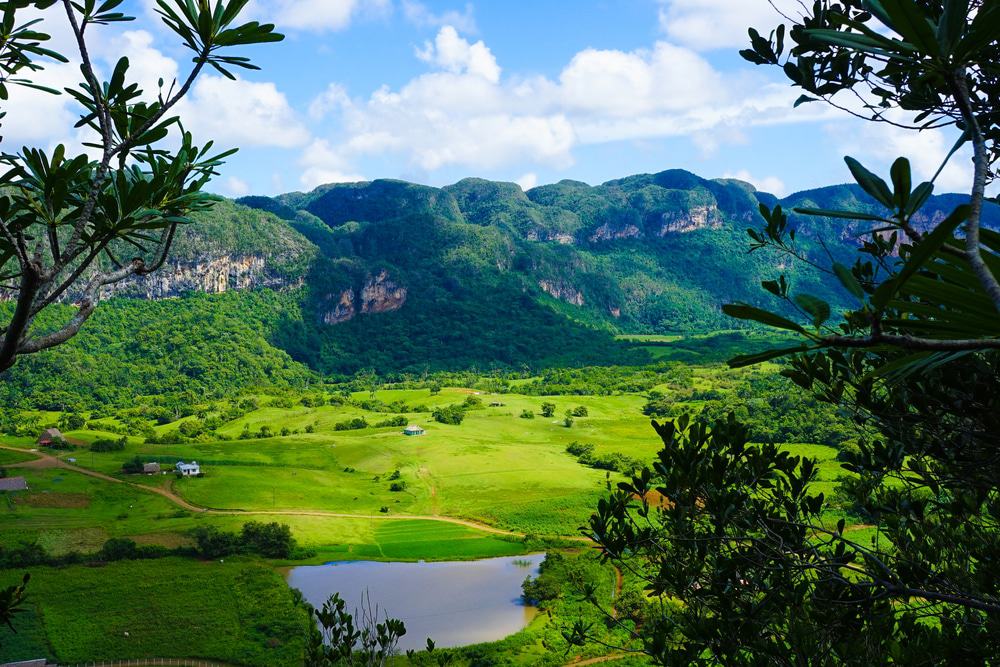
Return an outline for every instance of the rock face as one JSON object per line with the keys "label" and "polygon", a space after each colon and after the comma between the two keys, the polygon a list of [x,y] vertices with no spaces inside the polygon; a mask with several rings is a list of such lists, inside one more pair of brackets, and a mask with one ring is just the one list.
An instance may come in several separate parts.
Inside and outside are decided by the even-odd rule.
{"label": "rock face", "polygon": [[104,297],[117,295],[155,299],[169,298],[179,296],[186,292],[197,291],[208,293],[221,293],[232,290],[240,290],[264,287],[277,289],[294,286],[301,283],[301,279],[292,282],[271,269],[265,257],[258,255],[223,255],[191,262],[169,262],[153,274],[109,286],[104,289]]}
{"label": "rock face", "polygon": [[362,314],[392,312],[400,309],[405,304],[407,296],[407,289],[390,278],[387,271],[383,269],[377,276],[368,279],[361,291]]}
{"label": "rock face", "polygon": [[[323,313],[322,318],[323,323],[329,325],[333,325],[348,321],[354,318],[356,314],[354,291],[349,289],[342,292],[335,306],[330,310]],[[326,299],[331,300],[334,295],[328,295]]]}
{"label": "rock face", "polygon": [[335,325],[352,320],[358,314],[372,314],[392,312],[399,310],[405,305],[408,293],[407,288],[396,281],[383,269],[377,275],[369,276],[359,290],[353,288],[347,289],[338,294],[328,294],[325,300],[333,306],[322,312],[321,319],[324,324]]}
{"label": "rock face", "polygon": [[583,306],[585,302],[583,294],[573,286],[560,280],[552,281],[543,279],[539,281],[539,287],[551,296],[571,304],[578,306]]}
{"label": "rock face", "polygon": [[605,223],[595,230],[589,239],[592,243],[624,239],[638,238],[642,236],[642,232],[638,226],[632,224],[618,225],[614,225],[610,223]]}
{"label": "rock face", "polygon": [[658,233],[661,237],[671,233],[687,233],[706,228],[717,229],[722,226],[723,219],[718,207],[714,206],[695,206],[684,212],[663,213]]}

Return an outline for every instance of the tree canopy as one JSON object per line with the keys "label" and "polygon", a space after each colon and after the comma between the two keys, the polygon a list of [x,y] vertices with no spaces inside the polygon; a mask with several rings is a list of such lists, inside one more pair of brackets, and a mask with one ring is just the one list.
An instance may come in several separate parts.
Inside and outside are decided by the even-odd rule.
{"label": "tree canopy", "polygon": [[[165,26],[193,53],[192,65],[184,80],[161,82],[155,94],[130,81],[129,58],[120,57],[106,81],[102,81],[87,49],[88,27],[130,22],[134,18],[118,10],[124,0],[72,2],[68,0],[13,0],[1,3],[2,23],[0,30],[0,99],[7,101],[17,85],[70,96],[80,107],[76,127],[87,131],[86,152],[73,155],[62,143],[50,150],[28,147],[0,156],[0,290],[14,297],[16,308],[0,329],[0,372],[12,366],[17,357],[57,346],[75,336],[97,307],[105,287],[137,275],[146,275],[159,269],[168,257],[178,226],[191,223],[190,213],[207,209],[216,199],[202,190],[231,151],[214,152],[212,140],[199,145],[172,112],[207,66],[232,79],[238,69],[258,69],[247,57],[232,54],[233,49],[284,39],[272,25],[237,21],[250,0],[215,1],[156,0],[156,10]],[[78,47],[71,59],[81,66],[78,86],[59,91],[40,86],[31,79],[48,62],[70,62],[70,57],[46,48],[50,36],[42,31],[47,21],[66,20]],[[51,328],[34,326],[39,315],[71,294],[79,304],[74,313]]]}

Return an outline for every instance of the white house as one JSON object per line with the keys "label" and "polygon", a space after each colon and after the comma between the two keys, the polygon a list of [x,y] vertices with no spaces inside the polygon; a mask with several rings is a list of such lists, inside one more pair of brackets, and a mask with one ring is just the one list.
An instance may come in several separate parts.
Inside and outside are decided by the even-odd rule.
{"label": "white house", "polygon": [[177,472],[186,477],[193,476],[197,476],[201,474],[200,466],[197,462],[193,461],[190,463],[186,463],[180,460],[175,467]]}
{"label": "white house", "polygon": [[410,425],[405,428],[403,433],[408,436],[420,436],[424,435],[426,431],[422,427],[415,425]]}

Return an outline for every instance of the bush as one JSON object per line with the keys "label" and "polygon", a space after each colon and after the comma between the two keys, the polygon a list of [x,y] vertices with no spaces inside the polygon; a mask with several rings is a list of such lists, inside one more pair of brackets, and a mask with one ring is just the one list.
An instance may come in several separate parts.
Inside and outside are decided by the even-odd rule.
{"label": "bush", "polygon": [[570,428],[574,425],[574,420],[573,416],[569,413],[567,413],[563,420],[563,424],[565,428]]}
{"label": "bush", "polygon": [[435,409],[432,414],[434,420],[442,424],[459,425],[462,423],[465,417],[465,409],[460,405],[450,405]]}
{"label": "bush", "polygon": [[549,402],[543,402],[541,408],[541,413],[543,417],[550,418],[554,415],[556,408],[556,404]]}
{"label": "bush", "polygon": [[93,442],[90,448],[91,451],[96,452],[108,452],[121,451],[125,449],[127,442],[127,437],[123,436],[117,440],[105,438],[99,439]]}
{"label": "bush", "polygon": [[399,480],[392,483],[389,490],[392,492],[400,492],[404,491],[407,487],[407,483],[403,480]]}
{"label": "bush", "polygon": [[466,397],[463,403],[466,409],[478,409],[483,407],[483,402],[478,396],[470,395]]}
{"label": "bush", "polygon": [[400,415],[379,422],[375,424],[375,428],[399,427],[408,425],[408,420],[404,415]]}
{"label": "bush", "polygon": [[126,474],[139,474],[143,472],[143,461],[139,456],[135,456],[134,458],[122,464],[122,471]]}
{"label": "bush", "polygon": [[241,547],[239,536],[234,533],[224,532],[214,526],[199,526],[192,531],[192,535],[195,541],[197,553],[202,557],[208,559],[217,559],[238,552]]}
{"label": "bush", "polygon": [[243,525],[240,535],[240,541],[247,550],[272,558],[289,558],[296,547],[296,542],[292,536],[290,528],[286,525],[275,522],[265,523],[253,521]]}
{"label": "bush", "polygon": [[582,443],[573,441],[574,442],[567,446],[566,451],[581,460],[586,459],[589,461],[594,451],[595,447],[593,443]]}
{"label": "bush", "polygon": [[98,554],[99,559],[106,562],[125,560],[133,560],[139,557],[139,548],[137,543],[131,539],[123,538],[111,538],[105,542]]}
{"label": "bush", "polygon": [[533,411],[525,409],[520,413],[520,418],[525,419],[534,419],[535,415]]}
{"label": "bush", "polygon": [[572,415],[576,417],[585,417],[589,416],[589,412],[587,406],[578,406],[572,410]]}
{"label": "bush", "polygon": [[369,427],[369,424],[364,417],[356,417],[345,421],[336,423],[333,430],[337,431],[361,430]]}

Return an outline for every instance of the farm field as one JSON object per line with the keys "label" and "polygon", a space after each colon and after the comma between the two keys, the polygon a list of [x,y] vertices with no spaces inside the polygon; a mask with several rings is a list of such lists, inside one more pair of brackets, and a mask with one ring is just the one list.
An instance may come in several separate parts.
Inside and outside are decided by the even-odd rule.
{"label": "farm field", "polygon": [[[150,657],[177,658],[210,658],[240,664],[282,667],[300,662],[304,647],[304,630],[308,621],[304,611],[294,605],[292,595],[279,574],[265,565],[236,559],[221,563],[171,558],[150,561],[127,561],[103,565],[61,568],[31,567],[31,597],[28,611],[15,620],[16,633],[5,633],[0,658],[3,662],[49,656],[65,663]],[[0,588],[16,582],[20,572],[0,570]]]}
{"label": "farm field", "polygon": [[[624,474],[592,462],[650,462],[661,445],[644,413],[651,401],[665,397],[672,410],[696,412],[738,397],[745,410],[761,398],[740,388],[743,376],[709,365],[688,367],[680,381],[673,375],[647,377],[643,390],[583,393],[538,394],[537,379],[513,379],[504,391],[455,386],[343,391],[332,387],[318,404],[310,393],[258,394],[193,406],[186,415],[148,426],[138,435],[124,410],[84,416],[85,427],[64,430],[72,449],[38,448],[32,436],[0,436],[0,465],[10,475],[25,476],[30,491],[0,495],[0,545],[37,544],[52,558],[97,553],[110,538],[129,538],[141,546],[192,548],[192,531],[205,526],[236,533],[249,520],[286,524],[302,552],[296,561],[247,556],[209,562],[183,557],[56,567],[32,566],[32,605],[20,619],[17,639],[0,648],[0,659],[45,655],[65,661],[124,659],[134,656],[199,657],[251,665],[281,664],[302,646],[274,642],[301,610],[280,617],[237,597],[252,589],[271,599],[289,592],[279,576],[285,567],[341,560],[456,560],[515,555],[559,548],[583,554],[581,529],[599,501]],[[120,629],[142,605],[154,607],[160,619],[183,618],[193,606],[208,605],[210,622],[193,635],[193,651],[171,646],[160,628]],[[561,641],[557,623],[542,615],[526,630],[483,651],[518,654],[512,664],[549,664],[549,644]],[[819,463],[816,487],[832,499],[841,470],[835,447],[791,441],[778,445],[793,454],[815,458]],[[102,614],[113,626],[106,631],[78,623],[79,631],[56,637],[55,627],[88,613],[91,603],[123,611]],[[121,466],[134,459],[160,463],[164,474],[126,475]],[[438,423],[432,411],[458,405],[466,406],[461,424]],[[179,479],[171,470],[177,461],[199,461],[204,476]],[[45,427],[67,422],[67,414],[41,411],[30,416]],[[377,426],[389,419],[426,428],[424,436],[405,437],[402,426]],[[174,592],[168,581],[183,578],[204,591]],[[566,450],[580,442],[591,448],[587,462]],[[90,451],[95,441],[120,443],[114,451]],[[227,595],[202,601],[218,584],[227,586]],[[828,513],[832,524],[846,513],[832,504]],[[12,581],[20,570],[8,569],[0,586]],[[566,599],[563,609],[578,614],[577,603]],[[61,591],[56,583],[68,577],[75,585]],[[238,415],[222,420],[238,405],[246,406]],[[224,642],[222,635],[247,638],[239,642]],[[103,593],[91,590],[103,581]]]}

